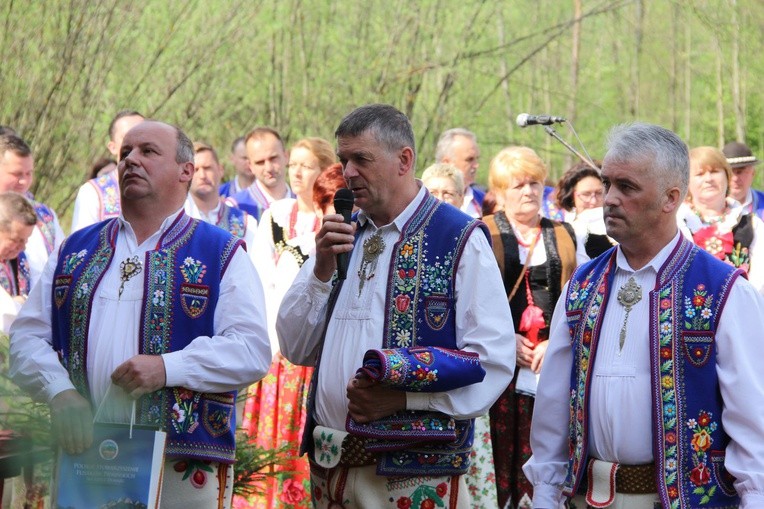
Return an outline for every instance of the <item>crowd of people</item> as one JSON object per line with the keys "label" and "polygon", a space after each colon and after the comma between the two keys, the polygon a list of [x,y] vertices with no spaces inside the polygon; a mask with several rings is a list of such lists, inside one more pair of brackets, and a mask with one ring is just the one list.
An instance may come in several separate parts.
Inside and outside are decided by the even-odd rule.
{"label": "crowd of people", "polygon": [[[459,127],[441,134],[432,163],[416,178],[417,152],[410,120],[393,106],[374,104],[356,108],[339,122],[334,142],[311,136],[287,146],[277,130],[260,126],[233,141],[228,159],[236,174],[224,183],[224,162],[214,146],[193,141],[179,128],[127,110],[117,113],[108,129],[110,158],[99,160],[76,196],[70,235],[66,238],[54,211],[29,193],[34,173],[34,152],[11,128],[0,130],[0,310],[3,332],[10,335],[10,374],[19,387],[50,406],[53,435],[63,449],[76,455],[91,445],[94,414],[111,422],[130,422],[133,402],[136,422],[168,431],[161,507],[306,508],[473,508],[644,507],[759,507],[764,499],[764,376],[756,365],[764,319],[764,193],[751,188],[758,160],[744,143],[689,149],[675,133],[651,124],[633,123],[613,128],[602,161],[576,163],[552,186],[547,165],[531,147],[507,146],[490,158],[487,189],[475,182],[481,155],[475,133]],[[233,495],[237,427],[254,445],[283,455],[250,495]],[[345,187],[355,198],[351,222],[334,210],[333,197]]]}

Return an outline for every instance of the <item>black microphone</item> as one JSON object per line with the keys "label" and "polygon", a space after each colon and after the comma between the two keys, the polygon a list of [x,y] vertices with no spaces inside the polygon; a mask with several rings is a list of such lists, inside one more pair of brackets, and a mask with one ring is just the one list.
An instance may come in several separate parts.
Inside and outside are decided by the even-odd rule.
{"label": "black microphone", "polygon": [[[345,224],[350,224],[352,211],[354,203],[354,197],[352,191],[346,188],[341,188],[336,191],[334,198],[334,207],[337,214],[342,214]],[[347,270],[349,262],[349,252],[346,252],[337,254],[337,271],[339,280],[345,280],[347,275]]]}
{"label": "black microphone", "polygon": [[523,113],[517,116],[516,123],[519,127],[525,127],[533,125],[549,125],[566,122],[566,119],[562,117],[551,116],[547,115],[532,115],[525,113]]}

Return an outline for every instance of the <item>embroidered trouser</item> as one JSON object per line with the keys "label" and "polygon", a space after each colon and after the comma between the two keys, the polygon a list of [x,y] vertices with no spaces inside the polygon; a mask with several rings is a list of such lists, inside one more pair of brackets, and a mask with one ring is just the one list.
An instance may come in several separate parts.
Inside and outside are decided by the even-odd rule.
{"label": "embroidered trouser", "polygon": [[233,491],[233,465],[189,459],[170,459],[165,461],[161,498],[161,509],[186,509],[190,508],[209,509],[230,509]]}
{"label": "embroidered trouser", "polygon": [[349,468],[339,467],[327,469],[311,463],[311,481],[313,502],[316,509],[413,509],[423,507],[454,509],[469,509],[470,499],[463,476],[409,477],[385,477],[376,475],[376,465]]}

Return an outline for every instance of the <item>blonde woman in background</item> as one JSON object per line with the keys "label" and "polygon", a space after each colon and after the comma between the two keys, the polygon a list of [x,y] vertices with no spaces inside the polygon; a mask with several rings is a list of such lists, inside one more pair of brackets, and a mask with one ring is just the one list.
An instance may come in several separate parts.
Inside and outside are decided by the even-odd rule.
{"label": "blonde woman in background", "polygon": [[529,436],[538,373],[541,368],[546,350],[552,311],[563,287],[576,267],[577,251],[576,238],[571,225],[541,217],[541,208],[547,169],[543,161],[532,149],[525,147],[507,147],[499,152],[490,163],[489,186],[497,195],[497,201],[504,204],[504,209],[484,218],[492,235],[493,250],[502,275],[504,286],[510,305],[515,330],[517,367],[513,380],[490,410],[491,429],[499,506],[516,508],[531,507],[532,488],[522,471],[522,466],[531,456]]}

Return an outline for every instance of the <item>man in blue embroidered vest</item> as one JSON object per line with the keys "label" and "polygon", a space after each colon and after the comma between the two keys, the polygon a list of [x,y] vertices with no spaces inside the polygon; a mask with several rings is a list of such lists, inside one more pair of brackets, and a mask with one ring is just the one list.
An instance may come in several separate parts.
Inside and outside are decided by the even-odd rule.
{"label": "man in blue embroidered vest", "polygon": [[[316,239],[316,255],[308,259],[282,303],[276,325],[282,352],[293,364],[315,365],[303,449],[310,453],[313,503],[319,508],[334,507],[468,507],[470,498],[461,475],[469,467],[473,418],[483,415],[510,382],[515,364],[512,320],[503,291],[484,225],[430,195],[414,174],[415,158],[413,130],[405,115],[391,106],[377,104],[357,108],[343,119],[335,134],[344,176],[360,210],[351,225],[343,222],[341,214],[326,215]],[[351,252],[345,282],[336,273],[336,255]]]}
{"label": "man in blue embroidered vest", "polygon": [[113,422],[129,422],[132,400],[136,400],[136,422],[156,426],[168,433],[161,503],[163,508],[229,507],[231,498],[231,466],[235,457],[235,391],[261,378],[267,372],[271,357],[265,322],[262,287],[239,239],[216,227],[189,217],[182,209],[193,172],[193,147],[184,133],[172,125],[146,120],[127,132],[120,151],[119,175],[122,204],[121,215],[73,233],[50,261],[11,330],[11,372],[14,381],[33,396],[50,404],[53,433],[62,448],[75,455],[91,445],[93,410],[104,404],[103,419]]}
{"label": "man in blue embroidered vest", "polygon": [[232,143],[231,148],[230,161],[234,169],[234,178],[224,183],[219,186],[219,194],[225,198],[231,197],[240,192],[245,190],[254,183],[255,177],[249,167],[249,163],[246,150],[245,137],[241,136]]}
{"label": "man in blue embroidered vest", "polygon": [[689,160],[686,144],[672,132],[655,125],[637,123],[618,127],[611,132],[601,174],[607,191],[603,208],[607,233],[621,244],[576,270],[558,302],[552,322],[550,340],[539,383],[531,435],[532,456],[523,469],[534,486],[534,508],[561,508],[564,500],[577,494],[576,503],[584,506],[626,508],[697,508],[764,507],[764,374],[758,363],[764,343],[760,331],[764,329],[764,303],[741,272],[709,255],[684,238],[677,228],[676,213],[688,190]]}
{"label": "man in blue embroidered vest", "polygon": [[37,218],[34,208],[24,196],[13,192],[0,193],[0,322],[2,333],[7,335],[11,325],[15,319],[22,305],[27,299],[31,285],[31,279],[29,265],[24,251],[27,241],[32,234],[37,223]]}
{"label": "man in blue embroidered vest", "polygon": [[729,184],[729,193],[731,197],[738,201],[743,205],[745,213],[753,213],[764,220],[764,191],[753,189],[752,185],[756,166],[761,162],[753,154],[748,146],[740,142],[731,142],[724,145],[723,152],[732,169],[732,177]]}
{"label": "man in blue embroidered vest", "polygon": [[64,239],[64,234],[59,224],[58,217],[52,208],[35,200],[29,192],[34,176],[34,159],[31,149],[23,139],[14,135],[0,136],[0,192],[15,192],[26,196],[29,200],[35,211],[37,218],[37,225],[27,243],[25,250],[25,255],[28,261],[32,286],[37,282],[51,253],[60,246]]}
{"label": "man in blue embroidered vest", "polygon": [[[108,218],[118,217],[120,213],[120,195],[118,170],[116,169],[104,175],[89,180],[80,187],[74,204],[71,231],[73,232]],[[106,147],[115,160],[120,161],[120,148],[123,138],[130,129],[145,119],[138,111],[129,110],[122,110],[115,115],[108,128],[109,140]]]}
{"label": "man in blue embroidered vest", "polygon": [[261,211],[268,209],[273,202],[287,197],[291,198],[295,197],[287,183],[285,170],[288,159],[282,138],[277,131],[269,127],[257,127],[246,136],[246,148],[249,167],[255,178],[254,182],[249,187],[229,198],[228,203],[233,206],[239,208],[259,220]]}
{"label": "man in blue embroidered vest", "polygon": [[476,185],[475,179],[479,163],[480,153],[477,143],[477,136],[472,132],[463,128],[455,128],[444,131],[437,142],[435,158],[437,162],[450,164],[458,168],[463,173],[464,187],[463,201],[461,210],[472,217],[478,218],[482,217],[482,206],[485,195],[485,191]]}
{"label": "man in blue embroidered vest", "polygon": [[257,228],[257,221],[246,212],[226,204],[224,199],[218,193],[219,185],[223,175],[223,167],[220,165],[216,151],[211,146],[204,143],[194,143],[194,165],[195,169],[184,208],[189,216],[215,225],[244,240],[251,260],[255,232]]}

